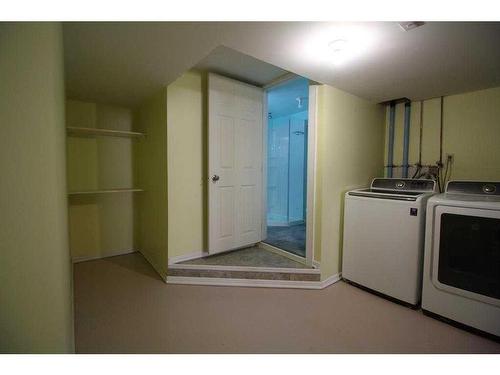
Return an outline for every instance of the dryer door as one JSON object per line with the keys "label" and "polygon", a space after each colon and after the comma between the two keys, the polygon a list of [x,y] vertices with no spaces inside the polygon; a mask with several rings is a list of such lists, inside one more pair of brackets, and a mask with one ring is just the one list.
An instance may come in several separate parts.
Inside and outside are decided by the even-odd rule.
{"label": "dryer door", "polygon": [[438,206],[435,211],[436,215],[432,276],[432,282],[440,289],[487,303],[500,306],[500,211],[443,206]]}

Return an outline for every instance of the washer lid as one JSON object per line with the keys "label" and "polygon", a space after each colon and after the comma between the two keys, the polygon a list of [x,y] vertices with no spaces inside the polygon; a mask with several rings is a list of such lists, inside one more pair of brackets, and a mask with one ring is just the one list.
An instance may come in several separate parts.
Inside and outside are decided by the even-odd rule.
{"label": "washer lid", "polygon": [[415,201],[421,196],[426,193],[413,192],[395,191],[383,190],[379,190],[368,188],[365,189],[359,189],[347,192],[347,194],[351,196],[355,196],[371,198],[386,199],[390,200],[411,201]]}

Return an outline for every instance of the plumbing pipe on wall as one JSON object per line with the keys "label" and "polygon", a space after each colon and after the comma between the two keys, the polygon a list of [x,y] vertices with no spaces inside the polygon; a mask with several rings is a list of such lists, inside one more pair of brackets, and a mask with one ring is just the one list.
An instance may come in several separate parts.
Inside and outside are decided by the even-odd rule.
{"label": "plumbing pipe on wall", "polygon": [[411,102],[407,101],[405,102],[404,121],[404,127],[403,150],[403,159],[402,163],[403,165],[403,169],[402,173],[404,179],[408,177],[408,167],[409,167],[408,163],[409,149],[410,127]]}
{"label": "plumbing pipe on wall", "polygon": [[442,167],[443,161],[443,114],[444,102],[444,98],[442,95],[440,98],[440,149],[439,162],[439,166]]}
{"label": "plumbing pipe on wall", "polygon": [[423,120],[424,102],[422,99],[420,102],[420,115],[419,134],[419,155],[418,164],[421,165],[422,163],[422,152],[423,132]]}
{"label": "plumbing pipe on wall", "polygon": [[391,178],[393,175],[393,161],[394,143],[395,121],[395,116],[396,104],[394,101],[390,103],[389,114],[389,137],[388,142],[387,171],[387,177]]}

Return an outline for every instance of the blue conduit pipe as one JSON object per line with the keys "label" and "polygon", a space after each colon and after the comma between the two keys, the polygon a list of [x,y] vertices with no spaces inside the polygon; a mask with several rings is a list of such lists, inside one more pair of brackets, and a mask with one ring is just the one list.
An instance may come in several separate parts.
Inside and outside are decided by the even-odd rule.
{"label": "blue conduit pipe", "polygon": [[403,151],[403,171],[402,169],[403,178],[408,178],[408,166],[409,147],[410,127],[410,120],[411,106],[411,102],[407,101],[405,104],[404,121],[404,128]]}
{"label": "blue conduit pipe", "polygon": [[391,102],[389,110],[389,131],[388,144],[387,167],[387,177],[392,178],[393,176],[393,161],[394,143],[395,121],[395,112],[396,106],[395,102]]}

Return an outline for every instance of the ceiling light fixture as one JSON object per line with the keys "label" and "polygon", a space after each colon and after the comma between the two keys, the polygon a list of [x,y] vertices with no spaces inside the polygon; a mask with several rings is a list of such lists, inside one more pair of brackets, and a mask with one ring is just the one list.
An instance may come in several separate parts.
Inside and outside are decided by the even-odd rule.
{"label": "ceiling light fixture", "polygon": [[331,41],[328,45],[331,50],[335,53],[340,53],[346,49],[348,43],[347,40],[343,39],[338,39]]}
{"label": "ceiling light fixture", "polygon": [[359,24],[348,24],[342,23],[327,27],[319,28],[317,32],[309,34],[304,42],[304,48],[301,53],[315,64],[330,64],[337,68],[360,59],[367,57],[369,53],[373,51],[380,34],[376,28],[369,25]]}
{"label": "ceiling light fixture", "polygon": [[328,46],[333,54],[332,57],[334,64],[340,64],[344,62],[345,62],[345,60],[349,59],[349,44],[347,40],[342,38],[343,39],[336,39],[332,41],[328,44]]}

